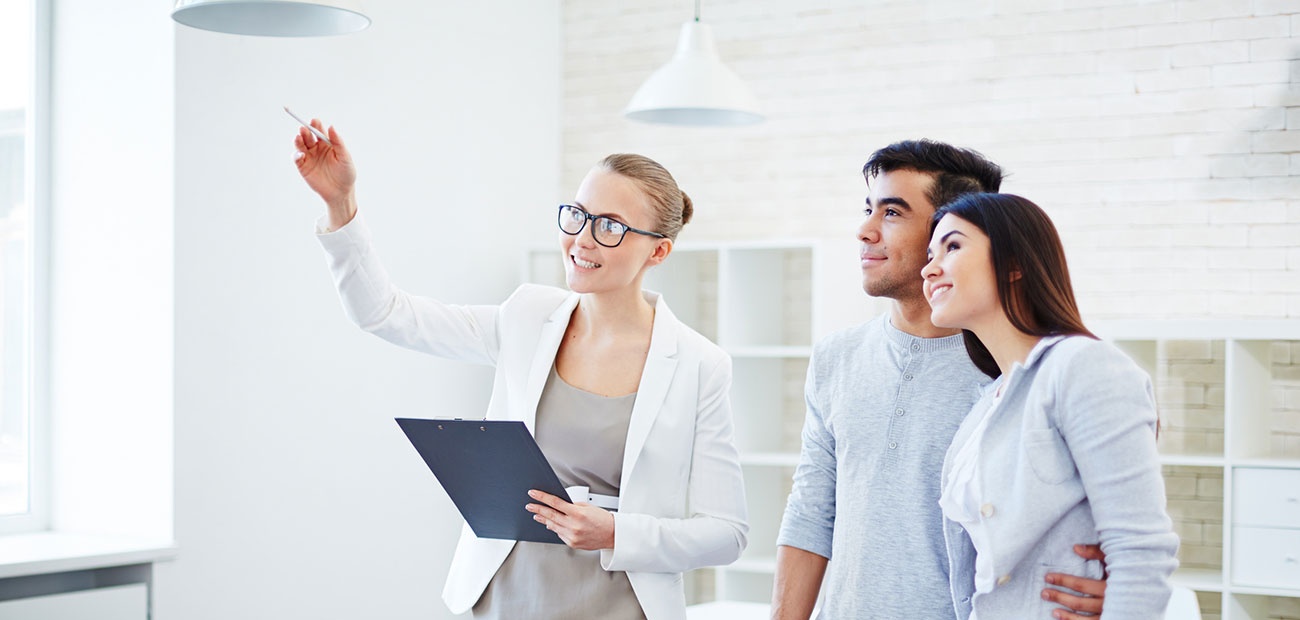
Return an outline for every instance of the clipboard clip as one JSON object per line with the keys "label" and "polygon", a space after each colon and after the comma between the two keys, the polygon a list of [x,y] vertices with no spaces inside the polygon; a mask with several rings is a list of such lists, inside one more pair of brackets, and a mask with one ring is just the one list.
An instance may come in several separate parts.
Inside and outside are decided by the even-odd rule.
{"label": "clipboard clip", "polygon": [[614,512],[618,510],[620,497],[591,493],[588,486],[577,485],[564,488],[574,503],[586,502],[609,511]]}

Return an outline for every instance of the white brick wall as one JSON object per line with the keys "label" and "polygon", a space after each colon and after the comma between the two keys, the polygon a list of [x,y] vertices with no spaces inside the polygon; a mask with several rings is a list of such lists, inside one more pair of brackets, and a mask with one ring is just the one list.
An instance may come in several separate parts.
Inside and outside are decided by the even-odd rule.
{"label": "white brick wall", "polygon": [[[671,55],[680,25],[693,14],[693,3],[682,0],[568,0],[565,7],[563,191],[572,191],[591,164],[610,151],[642,152],[668,165],[697,203],[697,220],[685,228],[682,239],[820,237],[851,243],[865,190],[859,171],[869,152],[899,138],[930,137],[980,149],[1011,172],[1003,189],[1029,197],[1050,211],[1065,239],[1081,305],[1089,318],[1236,316],[1300,317],[1300,128],[1300,38],[1300,3],[1286,0],[1190,0],[1138,3],[1125,0],[997,1],[712,0],[702,4],[702,21],[712,25],[724,60],[754,89],[770,119],[759,126],[723,129],[672,128],[632,123],[619,115],[638,84]],[[857,294],[858,282],[845,282],[846,296]]]}

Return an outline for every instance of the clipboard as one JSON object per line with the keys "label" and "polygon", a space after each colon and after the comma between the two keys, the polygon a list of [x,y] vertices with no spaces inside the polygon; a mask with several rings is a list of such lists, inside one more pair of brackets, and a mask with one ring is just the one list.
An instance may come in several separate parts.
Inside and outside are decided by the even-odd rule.
{"label": "clipboard", "polygon": [[571,502],[570,496],[522,421],[395,418],[397,422],[444,489],[476,536],[484,538],[563,544],[559,536],[533,519],[533,514],[524,509],[526,503],[538,503],[527,495],[528,490],[537,489]]}

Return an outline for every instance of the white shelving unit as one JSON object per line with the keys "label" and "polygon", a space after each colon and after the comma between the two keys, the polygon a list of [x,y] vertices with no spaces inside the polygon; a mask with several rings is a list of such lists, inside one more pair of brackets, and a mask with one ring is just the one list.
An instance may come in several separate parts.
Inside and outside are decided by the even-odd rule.
{"label": "white shelving unit", "polygon": [[1191,320],[1093,322],[1095,333],[1116,343],[1153,377],[1162,417],[1161,447],[1171,514],[1183,540],[1175,581],[1196,591],[1205,619],[1254,620],[1300,617],[1300,320]]}

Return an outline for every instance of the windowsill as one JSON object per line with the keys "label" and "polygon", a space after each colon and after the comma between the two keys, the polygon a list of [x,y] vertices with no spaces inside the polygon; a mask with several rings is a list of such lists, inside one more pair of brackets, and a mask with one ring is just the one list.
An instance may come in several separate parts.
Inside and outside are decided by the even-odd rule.
{"label": "windowsill", "polygon": [[7,578],[148,563],[173,559],[177,550],[174,542],[110,536],[70,534],[55,532],[34,533],[0,536],[0,579]]}

